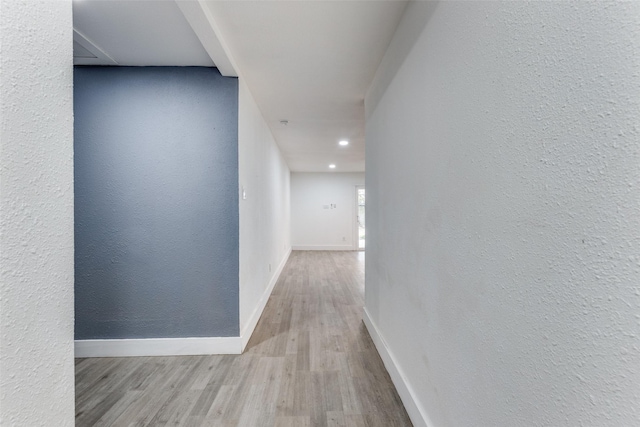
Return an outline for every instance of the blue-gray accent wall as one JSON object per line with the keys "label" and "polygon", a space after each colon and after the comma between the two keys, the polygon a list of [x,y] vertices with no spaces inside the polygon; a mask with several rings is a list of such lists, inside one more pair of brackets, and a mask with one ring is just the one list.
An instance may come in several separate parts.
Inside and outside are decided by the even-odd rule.
{"label": "blue-gray accent wall", "polygon": [[74,78],[75,143],[75,339],[95,339],[239,336],[238,105],[238,82],[236,78],[222,77],[216,68],[182,67],[76,67]]}

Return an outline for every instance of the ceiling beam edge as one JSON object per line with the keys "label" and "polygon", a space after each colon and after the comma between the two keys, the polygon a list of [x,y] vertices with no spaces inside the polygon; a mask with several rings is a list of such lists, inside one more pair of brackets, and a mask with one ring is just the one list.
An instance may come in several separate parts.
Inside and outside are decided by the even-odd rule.
{"label": "ceiling beam edge", "polygon": [[74,57],[74,65],[119,65],[115,60],[101,48],[76,29],[73,27],[73,41],[77,43],[85,49],[95,56],[95,58],[86,58]]}
{"label": "ceiling beam edge", "polygon": [[211,12],[202,0],[195,1],[191,0],[174,0],[215,65],[223,76],[234,77],[238,77],[237,67],[224,40]]}

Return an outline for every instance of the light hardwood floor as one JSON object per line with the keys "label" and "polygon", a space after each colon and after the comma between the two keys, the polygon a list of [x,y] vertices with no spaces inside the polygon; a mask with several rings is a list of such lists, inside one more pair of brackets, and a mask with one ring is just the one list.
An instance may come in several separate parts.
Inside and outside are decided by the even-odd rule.
{"label": "light hardwood floor", "polygon": [[324,426],[411,426],[408,416],[362,322],[364,279],[364,254],[356,252],[293,251],[284,269],[244,354],[238,355],[76,359],[76,426],[217,426],[232,427],[270,426],[287,427]]}

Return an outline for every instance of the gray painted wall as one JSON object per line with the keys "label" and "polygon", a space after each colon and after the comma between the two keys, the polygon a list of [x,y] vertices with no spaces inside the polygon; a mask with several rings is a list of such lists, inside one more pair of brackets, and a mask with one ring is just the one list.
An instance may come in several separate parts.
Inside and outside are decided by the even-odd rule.
{"label": "gray painted wall", "polygon": [[239,286],[238,161],[238,79],[222,77],[215,68],[171,67],[136,68],[122,67],[76,67],[74,79],[75,141],[75,339],[230,336],[239,336],[238,290]]}

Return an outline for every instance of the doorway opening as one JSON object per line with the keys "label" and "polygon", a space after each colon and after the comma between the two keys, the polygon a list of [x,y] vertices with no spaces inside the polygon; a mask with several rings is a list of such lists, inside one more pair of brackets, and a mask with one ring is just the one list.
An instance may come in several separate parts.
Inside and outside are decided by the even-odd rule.
{"label": "doorway opening", "polygon": [[356,186],[356,196],[357,204],[356,209],[357,239],[357,250],[365,250],[365,241],[366,237],[365,230],[365,188],[362,186]]}

